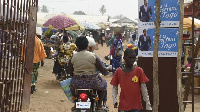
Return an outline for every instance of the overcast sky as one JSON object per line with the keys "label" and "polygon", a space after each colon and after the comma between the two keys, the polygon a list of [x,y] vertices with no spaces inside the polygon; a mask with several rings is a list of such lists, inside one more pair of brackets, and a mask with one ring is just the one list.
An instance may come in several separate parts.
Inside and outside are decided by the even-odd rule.
{"label": "overcast sky", "polygon": [[78,11],[82,11],[86,13],[88,15],[101,15],[101,13],[99,11],[102,5],[105,5],[106,10],[107,10],[105,15],[108,15],[113,16],[121,14],[131,19],[137,19],[138,17],[138,0],[39,0],[39,6],[45,5],[48,7],[49,11],[49,13],[55,13],[64,12],[68,14],[73,14],[73,12]]}

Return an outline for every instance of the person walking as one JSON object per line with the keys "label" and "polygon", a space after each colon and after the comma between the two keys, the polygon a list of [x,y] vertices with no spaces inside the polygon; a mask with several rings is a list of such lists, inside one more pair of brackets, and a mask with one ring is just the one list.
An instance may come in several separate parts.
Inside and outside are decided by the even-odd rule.
{"label": "person walking", "polygon": [[93,39],[94,37],[95,42],[97,42],[98,32],[95,30],[93,30],[92,33]]}
{"label": "person walking", "polygon": [[109,44],[108,43],[111,38],[111,34],[107,31],[105,38],[105,41],[108,48]]}
{"label": "person walking", "polygon": [[[118,68],[115,73],[110,83],[112,86],[113,84],[113,93],[112,91],[113,98],[113,102],[114,108],[118,108],[118,112],[141,112],[142,108],[141,93],[143,97],[143,99],[146,103],[146,109],[147,111],[151,111],[152,109],[149,99],[148,91],[145,83],[149,81],[149,80],[146,76],[142,68],[138,67],[135,66],[134,63],[136,59],[136,55],[133,49],[127,48],[124,53],[125,66],[122,68]],[[119,100],[120,98],[119,107],[118,104],[117,97],[118,89],[118,85],[120,85],[121,91],[120,96]]]}
{"label": "person walking", "polygon": [[32,77],[31,90],[31,94],[35,93],[33,92],[36,91],[36,86],[38,75],[38,70],[40,63],[43,59],[47,57],[47,56],[44,49],[43,45],[40,39],[35,35],[35,40],[34,53],[33,64]]}
{"label": "person walking", "polygon": [[105,40],[105,33],[103,29],[100,34],[101,44],[103,48],[103,44]]}
{"label": "person walking", "polygon": [[113,67],[113,75],[115,73],[116,69],[120,67],[122,63],[122,53],[123,49],[122,42],[122,37],[121,33],[117,33],[116,36],[116,38],[113,43],[110,53],[111,56],[112,54],[113,59],[112,63]]}

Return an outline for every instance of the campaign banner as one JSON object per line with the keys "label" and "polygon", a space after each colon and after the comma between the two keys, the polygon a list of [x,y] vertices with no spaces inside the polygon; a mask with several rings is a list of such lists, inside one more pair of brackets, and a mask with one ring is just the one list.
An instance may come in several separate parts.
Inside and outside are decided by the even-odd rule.
{"label": "campaign banner", "polygon": [[[161,22],[160,27],[179,27],[180,13],[180,0],[161,0],[160,12],[160,18]],[[139,21],[138,23],[139,27],[144,27],[149,28],[154,27],[154,23],[156,16],[156,0],[139,0],[139,5],[138,9],[139,17]]]}
{"label": "campaign banner", "polygon": [[[177,57],[178,49],[178,45],[179,29],[177,28],[161,28],[160,31],[159,44],[158,57]],[[140,28],[138,31],[138,56],[141,57],[153,57],[154,44],[155,36],[155,29],[153,28],[144,29]]]}

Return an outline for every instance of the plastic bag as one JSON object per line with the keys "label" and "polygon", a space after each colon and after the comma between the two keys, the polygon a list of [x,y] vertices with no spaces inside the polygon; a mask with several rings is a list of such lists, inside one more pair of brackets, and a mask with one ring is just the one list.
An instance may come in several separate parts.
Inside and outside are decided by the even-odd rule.
{"label": "plastic bag", "polygon": [[67,80],[64,80],[60,82],[62,88],[69,101],[71,101],[73,104],[74,102],[72,99],[72,94],[70,88],[70,83],[72,78],[68,78]]}

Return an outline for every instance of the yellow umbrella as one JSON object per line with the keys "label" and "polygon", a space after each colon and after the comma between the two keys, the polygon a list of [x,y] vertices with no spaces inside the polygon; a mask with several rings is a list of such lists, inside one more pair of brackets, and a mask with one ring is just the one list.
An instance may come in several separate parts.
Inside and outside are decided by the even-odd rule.
{"label": "yellow umbrella", "polygon": [[[188,18],[184,18],[183,21],[183,29],[187,29],[189,31],[193,30],[192,29],[192,19]],[[198,23],[194,21],[194,28],[200,28],[200,24],[198,24]]]}
{"label": "yellow umbrella", "polygon": [[74,20],[77,24],[67,28],[64,29],[67,30],[82,30],[80,31],[85,30],[85,27],[78,21],[72,17],[67,15],[65,16],[67,16]]}
{"label": "yellow umbrella", "polygon": [[107,27],[104,23],[98,23],[97,25],[103,29],[105,30]]}
{"label": "yellow umbrella", "polygon": [[80,24],[77,24],[75,25],[64,29],[67,30],[82,30],[80,31],[85,30],[84,26]]}

